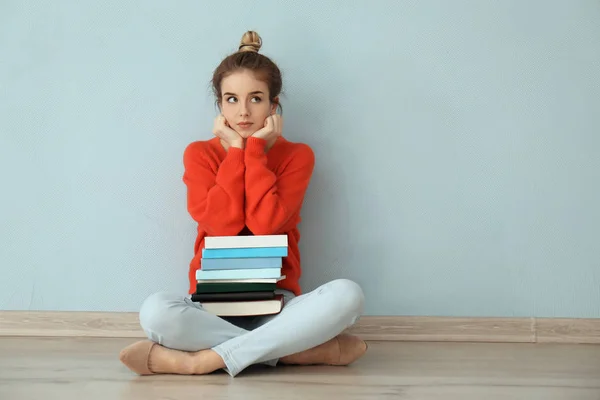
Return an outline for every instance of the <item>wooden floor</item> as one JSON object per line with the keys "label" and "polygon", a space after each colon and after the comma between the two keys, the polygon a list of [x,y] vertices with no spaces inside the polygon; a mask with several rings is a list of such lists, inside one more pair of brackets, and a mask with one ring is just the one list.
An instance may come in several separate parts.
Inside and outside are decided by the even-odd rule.
{"label": "wooden floor", "polygon": [[0,338],[0,399],[4,400],[147,399],[241,399],[245,400],[294,399],[454,399],[545,399],[600,399],[600,345],[447,343],[371,342],[368,354],[350,367],[251,367],[234,379],[222,371],[206,376],[173,376],[169,375],[138,377],[121,365],[117,358],[119,350],[136,339],[52,338]]}

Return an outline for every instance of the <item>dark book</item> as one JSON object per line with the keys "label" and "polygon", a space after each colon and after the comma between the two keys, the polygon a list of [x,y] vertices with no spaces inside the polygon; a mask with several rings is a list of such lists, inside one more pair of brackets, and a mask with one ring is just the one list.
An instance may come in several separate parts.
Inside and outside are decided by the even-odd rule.
{"label": "dark book", "polygon": [[274,291],[276,288],[276,283],[197,283],[196,287],[197,287],[196,293],[225,293],[248,292],[259,292]]}
{"label": "dark book", "polygon": [[235,301],[268,300],[274,299],[276,294],[272,291],[261,291],[259,292],[247,292],[225,293],[196,293],[192,294],[191,300],[195,302],[218,301],[220,302]]}

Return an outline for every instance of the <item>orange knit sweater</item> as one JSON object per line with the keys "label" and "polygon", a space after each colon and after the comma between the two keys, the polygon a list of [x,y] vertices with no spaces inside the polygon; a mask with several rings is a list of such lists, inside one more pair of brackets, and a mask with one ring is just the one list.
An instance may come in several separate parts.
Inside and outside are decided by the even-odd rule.
{"label": "orange knit sweater", "polygon": [[205,236],[263,235],[288,234],[288,256],[283,259],[282,274],[287,277],[278,283],[278,287],[292,291],[297,295],[302,294],[299,282],[301,268],[299,247],[300,233],[297,226],[300,221],[300,211],[313,170],[315,161],[312,149],[306,144],[290,142],[281,136],[269,150],[265,152],[266,140],[252,137],[247,139],[245,149],[234,148],[224,149],[217,137],[209,140],[193,142],[184,151],[184,170],[183,180],[187,188],[187,209],[197,224],[197,236],[194,246],[194,254],[189,267],[189,294],[196,292],[196,271],[201,268],[201,257]]}

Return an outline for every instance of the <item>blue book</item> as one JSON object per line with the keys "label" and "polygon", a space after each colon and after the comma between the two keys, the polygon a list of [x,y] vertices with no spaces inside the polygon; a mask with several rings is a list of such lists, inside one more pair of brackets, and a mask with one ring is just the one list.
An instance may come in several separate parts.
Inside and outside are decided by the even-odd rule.
{"label": "blue book", "polygon": [[286,257],[288,254],[288,247],[266,247],[264,248],[239,248],[217,249],[208,249],[204,248],[202,251],[202,258],[211,259],[236,258],[254,258],[277,257]]}
{"label": "blue book", "polygon": [[252,279],[270,279],[279,278],[281,275],[281,268],[267,268],[265,269],[254,269],[220,270],[211,270],[207,271],[203,270],[196,270],[196,280],[229,280]]}
{"label": "blue book", "polygon": [[203,258],[201,261],[201,266],[202,270],[221,270],[244,269],[276,268],[282,268],[282,257],[262,257],[260,258],[225,258],[221,259],[215,258]]}

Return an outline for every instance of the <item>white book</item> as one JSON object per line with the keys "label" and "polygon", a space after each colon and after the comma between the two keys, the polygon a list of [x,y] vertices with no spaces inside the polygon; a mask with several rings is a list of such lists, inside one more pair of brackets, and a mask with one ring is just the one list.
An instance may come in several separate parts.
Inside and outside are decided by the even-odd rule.
{"label": "white book", "polygon": [[288,247],[288,235],[256,235],[254,236],[209,236],[205,237],[205,249],[223,249],[246,248],[258,248],[281,247]]}
{"label": "white book", "polygon": [[286,278],[286,275],[283,275],[278,278],[271,278],[249,279],[231,279],[213,280],[209,280],[197,279],[197,283],[201,284],[208,283],[276,283]]}

